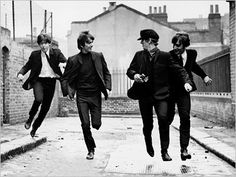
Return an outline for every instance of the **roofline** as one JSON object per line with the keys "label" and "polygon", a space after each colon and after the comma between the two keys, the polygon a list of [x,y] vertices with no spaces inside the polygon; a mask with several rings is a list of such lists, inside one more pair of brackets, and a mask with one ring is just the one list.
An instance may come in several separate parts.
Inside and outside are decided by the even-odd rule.
{"label": "roofline", "polygon": [[112,10],[111,11],[107,10],[104,12],[94,17],[87,21],[74,21],[70,23],[72,24],[87,23],[91,22],[92,21],[105,15],[106,14],[111,12],[112,11],[116,10],[118,8],[123,7],[134,12],[135,13],[136,13],[142,16],[159,24],[167,27],[176,31],[180,31],[181,30],[170,25],[160,21],[156,20],[155,20],[147,15],[137,10],[123,4],[120,4],[118,5]]}
{"label": "roofline", "polygon": [[191,22],[189,21],[185,22],[181,22],[177,21],[178,22],[169,22],[167,23],[174,24],[195,24],[195,22]]}

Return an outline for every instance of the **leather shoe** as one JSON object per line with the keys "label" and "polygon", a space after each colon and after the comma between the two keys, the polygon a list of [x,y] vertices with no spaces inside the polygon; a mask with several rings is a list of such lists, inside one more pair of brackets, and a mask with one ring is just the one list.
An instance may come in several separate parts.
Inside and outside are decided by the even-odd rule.
{"label": "leather shoe", "polygon": [[152,157],[154,157],[154,150],[152,144],[150,147],[150,145],[146,147],[147,153]]}
{"label": "leather shoe", "polygon": [[87,154],[86,159],[90,160],[94,159],[94,153],[95,152],[91,151]]}
{"label": "leather shoe", "polygon": [[162,155],[163,162],[164,161],[171,161],[172,159],[167,152],[163,152]]}
{"label": "leather shoe", "polygon": [[25,129],[29,129],[31,125],[32,122],[29,118],[25,123],[24,125]]}
{"label": "leather shoe", "polygon": [[30,132],[30,134],[32,138],[35,137],[36,130],[34,129],[33,128]]}
{"label": "leather shoe", "polygon": [[152,145],[152,141],[151,138],[145,138],[146,150],[148,154],[152,157],[154,157],[154,150]]}
{"label": "leather shoe", "polygon": [[188,153],[187,149],[183,149],[185,150],[181,150],[181,160],[185,161],[187,159],[191,159],[191,154]]}

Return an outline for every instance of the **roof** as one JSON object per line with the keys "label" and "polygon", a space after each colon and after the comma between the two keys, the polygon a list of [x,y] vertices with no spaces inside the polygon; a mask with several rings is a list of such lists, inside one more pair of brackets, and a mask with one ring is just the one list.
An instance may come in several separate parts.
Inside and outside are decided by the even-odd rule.
{"label": "roof", "polygon": [[179,29],[172,26],[163,22],[156,20],[141,12],[137,10],[123,4],[118,4],[120,5],[116,5],[116,7],[112,10],[107,10],[100,14],[94,17],[87,21],[74,21],[70,24],[76,24],[89,23],[97,19],[98,18],[100,18],[105,15],[121,7],[123,7],[130,11],[131,11],[137,14],[146,18],[159,24],[167,27],[172,29],[176,31],[179,31]]}

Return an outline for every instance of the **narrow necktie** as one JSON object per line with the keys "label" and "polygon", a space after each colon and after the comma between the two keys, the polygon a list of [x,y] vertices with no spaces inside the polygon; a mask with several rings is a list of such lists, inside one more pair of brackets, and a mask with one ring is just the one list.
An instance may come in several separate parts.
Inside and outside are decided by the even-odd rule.
{"label": "narrow necktie", "polygon": [[45,53],[48,63],[50,63],[49,60],[49,55],[48,57],[47,53]]}
{"label": "narrow necktie", "polygon": [[181,55],[179,55],[179,57],[180,65],[183,66],[183,59]]}

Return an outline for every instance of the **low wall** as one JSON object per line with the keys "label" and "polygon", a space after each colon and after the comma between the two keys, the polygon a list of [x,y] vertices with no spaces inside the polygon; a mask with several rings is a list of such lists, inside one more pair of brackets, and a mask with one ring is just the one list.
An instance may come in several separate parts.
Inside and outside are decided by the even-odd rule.
{"label": "low wall", "polygon": [[232,104],[231,98],[231,94],[229,93],[214,93],[194,92],[196,93],[191,93],[191,114],[200,118],[206,120],[217,123],[223,126],[230,127],[230,128],[235,127],[235,117],[234,112],[235,114],[235,105]]}
{"label": "low wall", "polygon": [[[129,99],[130,98],[124,97],[112,97],[107,100],[102,99],[102,113],[105,114],[139,114],[140,112],[139,113],[138,101]],[[78,114],[77,106],[76,105],[76,101],[71,101],[64,97],[60,97],[59,100],[59,115],[57,116],[68,116],[68,114]]]}
{"label": "low wall", "polygon": [[[231,102],[231,94],[227,93],[201,93],[197,92],[195,93],[191,93],[191,114],[199,118],[220,124],[220,125],[232,128],[235,124],[235,118],[234,114],[235,110],[235,106]],[[102,99],[102,114],[140,114],[138,105],[138,101],[130,99],[126,97],[112,97],[107,100]],[[68,114],[78,114],[77,106],[76,105],[76,101],[69,101],[67,98],[61,97],[59,99],[59,116],[68,116]]]}

